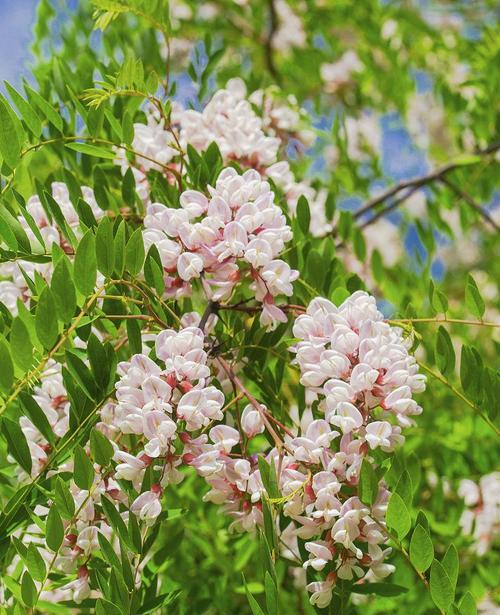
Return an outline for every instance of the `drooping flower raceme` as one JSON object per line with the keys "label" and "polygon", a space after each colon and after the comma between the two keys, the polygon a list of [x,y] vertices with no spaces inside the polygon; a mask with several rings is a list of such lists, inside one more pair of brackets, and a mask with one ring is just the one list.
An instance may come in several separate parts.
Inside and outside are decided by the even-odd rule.
{"label": "drooping flower raceme", "polygon": [[292,236],[284,215],[274,201],[274,195],[268,183],[254,170],[248,170],[240,176],[234,168],[226,168],[220,174],[214,187],[208,186],[209,195],[190,190],[180,194],[180,209],[169,208],[159,203],[149,205],[145,222],[144,240],[147,247],[154,244],[158,249],[166,275],[167,293],[172,296],[187,294],[194,279],[200,278],[207,297],[215,301],[228,298],[236,284],[243,279],[249,280],[256,299],[264,304],[261,321],[267,327],[286,320],[285,314],[275,305],[275,298],[280,295],[291,296],[292,284],[299,274],[278,257]]}
{"label": "drooping flower raceme", "polygon": [[[377,499],[371,507],[366,506],[352,490],[358,483],[361,463],[376,448],[389,452],[404,440],[400,430],[414,423],[412,418],[422,411],[413,399],[413,394],[423,391],[425,385],[414,358],[408,352],[409,342],[404,339],[401,330],[383,322],[383,315],[376,309],[375,299],[359,290],[337,307],[326,299],[318,298],[310,303],[305,314],[298,317],[293,330],[298,342],[293,349],[301,374],[301,383],[308,389],[309,399],[318,399],[318,410],[324,417],[312,421],[301,436],[291,439],[289,445],[295,457],[295,472],[308,472],[312,479],[305,488],[303,502],[297,496],[285,505],[285,513],[291,508],[298,535],[306,539],[315,538],[304,546],[311,556],[305,566],[327,573],[324,581],[310,583],[311,601],[321,607],[328,605],[337,578],[350,580],[363,577],[368,580],[382,578],[392,571],[393,567],[382,562],[390,550],[380,548],[386,541],[384,516],[389,494],[385,485],[381,481]],[[291,487],[283,486],[283,494],[293,492]]]}

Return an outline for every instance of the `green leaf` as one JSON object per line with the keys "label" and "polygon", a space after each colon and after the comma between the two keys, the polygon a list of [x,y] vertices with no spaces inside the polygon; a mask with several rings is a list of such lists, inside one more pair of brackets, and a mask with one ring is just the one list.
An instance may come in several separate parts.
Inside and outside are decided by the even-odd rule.
{"label": "green leaf", "polygon": [[105,558],[111,566],[120,571],[121,565],[119,558],[116,553],[111,544],[103,534],[100,531],[98,534],[98,540],[101,551]]}
{"label": "green leaf", "polygon": [[32,607],[36,604],[37,600],[37,590],[33,580],[31,576],[28,571],[25,571],[22,578],[21,585],[21,594],[23,602],[27,607]]}
{"label": "green leaf", "polygon": [[14,380],[14,366],[9,345],[6,340],[0,337],[0,388],[6,392],[10,390]]}
{"label": "green leaf", "polygon": [[75,502],[67,484],[59,477],[57,477],[55,487],[55,502],[60,515],[67,520],[71,520],[75,513]]}
{"label": "green leaf", "polygon": [[452,342],[448,331],[442,326],[440,326],[437,333],[435,350],[436,356],[436,362],[440,370],[443,375],[449,375],[454,372],[455,364],[455,354]]}
{"label": "green leaf", "polygon": [[110,367],[106,350],[95,334],[91,333],[88,339],[87,346],[87,352],[93,377],[101,389],[105,389],[108,383]]}
{"label": "green leaf", "polygon": [[432,280],[429,283],[429,299],[432,307],[435,313],[442,312],[446,314],[448,307],[448,301],[446,297],[443,292],[436,288]]}
{"label": "green leaf", "polygon": [[65,146],[69,149],[87,155],[99,158],[110,160],[115,160],[116,154],[112,151],[103,147],[89,144],[90,143],[80,143],[74,142],[72,143],[66,143]]}
{"label": "green leaf", "polygon": [[25,83],[24,87],[30,101],[38,108],[41,113],[59,132],[63,132],[63,120],[59,112],[54,109],[41,95]]}
{"label": "green leaf", "polygon": [[24,412],[49,443],[54,444],[55,440],[55,435],[46,415],[40,407],[32,395],[22,390],[19,395],[19,399]]}
{"label": "green leaf", "polygon": [[264,611],[262,609],[258,603],[252,595],[249,590],[244,575],[243,578],[243,582],[244,582],[247,599],[251,609],[253,615],[265,615]]}
{"label": "green leaf", "polygon": [[33,347],[27,326],[21,318],[17,315],[12,322],[10,336],[9,340],[12,351],[13,361],[24,371],[28,371],[31,367],[33,363]]}
{"label": "green leaf", "polygon": [[4,81],[5,86],[11,98],[18,110],[22,118],[33,135],[38,138],[41,135],[42,127],[40,119],[31,105],[6,81]]}
{"label": "green leaf", "polygon": [[278,615],[279,606],[278,597],[278,593],[276,585],[273,578],[267,570],[265,576],[265,592],[267,611],[268,615]]}
{"label": "green leaf", "polygon": [[47,285],[42,292],[39,298],[35,314],[35,326],[37,336],[45,349],[50,350],[54,345],[58,337],[58,326],[56,314],[56,304],[51,290]]}
{"label": "green leaf", "polygon": [[456,548],[454,544],[450,544],[441,563],[451,581],[453,588],[455,589],[457,584],[459,568],[459,562],[458,553]]}
{"label": "green leaf", "polygon": [[114,450],[110,441],[106,438],[102,432],[101,432],[95,428],[91,431],[90,440],[90,448],[95,462],[102,466],[106,466],[113,456]]}
{"label": "green leaf", "polygon": [[434,558],[434,547],[428,531],[422,525],[418,524],[413,532],[410,544],[410,559],[415,568],[420,572],[423,572],[427,570],[431,564]]}
{"label": "green leaf", "polygon": [[142,351],[142,344],[141,331],[140,326],[138,320],[128,319],[126,322],[126,326],[128,342],[131,354],[140,354]]}
{"label": "green leaf", "polygon": [[407,470],[405,469],[399,478],[394,490],[401,498],[405,504],[408,510],[411,510],[412,503],[413,497],[413,491],[411,478]]}
{"label": "green leaf", "polygon": [[73,281],[71,267],[67,257],[62,257],[57,263],[54,269],[51,281],[51,288],[59,317],[63,323],[69,323],[73,317],[77,306],[75,289]]}
{"label": "green leaf", "polygon": [[64,528],[62,520],[54,502],[50,508],[46,522],[46,541],[47,545],[52,551],[57,552],[61,546],[64,538]]}
{"label": "green leaf", "polygon": [[93,465],[84,450],[80,445],[76,445],[74,451],[74,463],[73,480],[77,486],[84,490],[89,491],[94,481],[94,470]]}
{"label": "green leaf", "polygon": [[359,261],[364,262],[367,253],[366,242],[363,234],[361,230],[357,228],[353,228],[353,235],[352,239],[354,250],[356,256]]}
{"label": "green leaf", "polygon": [[3,416],[2,419],[2,430],[7,442],[9,452],[24,470],[30,475],[32,468],[32,460],[30,451],[25,436],[18,423],[11,420]]}
{"label": "green leaf", "polygon": [[299,226],[302,231],[304,235],[308,235],[311,217],[309,205],[307,199],[302,195],[298,198],[297,209],[297,218]]}
{"label": "green leaf", "polygon": [[86,395],[92,400],[95,401],[97,394],[97,386],[91,372],[79,356],[73,351],[67,350],[65,354],[66,358],[66,366],[71,375],[81,388]]}
{"label": "green leaf", "polygon": [[365,457],[362,463],[360,472],[358,489],[359,491],[359,497],[362,502],[370,507],[376,500],[378,495],[379,487],[378,479],[374,470],[370,462]]}
{"label": "green leaf", "polygon": [[307,258],[306,269],[308,282],[312,286],[319,292],[323,292],[323,286],[327,271],[327,264],[321,254],[317,250],[313,249],[308,253]]}
{"label": "green leaf", "polygon": [[402,498],[397,493],[393,493],[389,500],[386,516],[386,521],[389,528],[394,530],[401,541],[408,533],[411,527],[411,518],[407,508]]}
{"label": "green leaf", "polygon": [[437,607],[443,611],[446,611],[452,603],[454,598],[454,591],[452,583],[444,568],[439,561],[434,560],[431,567],[430,578],[430,592],[433,600]]}
{"label": "green leaf", "polygon": [[459,610],[461,615],[477,615],[477,610],[475,601],[473,597],[470,592],[467,592],[460,601],[459,606]]}
{"label": "green leaf", "polygon": [[40,581],[44,581],[45,577],[46,570],[45,563],[37,548],[34,543],[29,543],[27,550],[26,559],[25,561],[29,571],[34,580]]}
{"label": "green leaf", "polygon": [[114,249],[113,245],[114,241],[113,234],[113,229],[111,221],[108,217],[104,217],[100,222],[96,234],[96,256],[98,269],[107,277],[111,277],[114,269]]}
{"label": "green leaf", "polygon": [[122,130],[124,144],[131,145],[134,138],[134,129],[133,120],[130,112],[126,111],[123,116],[122,121]]}
{"label": "green leaf", "polygon": [[156,290],[159,295],[163,293],[165,286],[163,271],[158,251],[155,245],[152,245],[149,250],[144,265],[144,275],[146,282]]}
{"label": "green leaf", "polygon": [[96,602],[95,609],[95,615],[123,615],[124,611],[115,604],[103,598],[99,598]]}
{"label": "green leaf", "polygon": [[107,497],[101,497],[101,505],[108,521],[111,526],[123,541],[125,543],[136,553],[138,552],[136,547],[130,538],[127,528],[121,516],[115,507],[115,506]]}
{"label": "green leaf", "polygon": [[262,482],[268,494],[268,497],[272,499],[279,498],[280,494],[278,489],[277,484],[276,470],[274,464],[274,460],[272,460],[272,467],[262,456],[258,456],[258,465]]}
{"label": "green leaf", "polygon": [[134,545],[139,555],[142,551],[142,539],[139,524],[136,515],[130,514],[128,522],[128,533],[131,541]]}
{"label": "green leaf", "polygon": [[126,221],[122,220],[119,225],[114,238],[114,271],[120,279],[123,275],[125,264],[125,249],[126,229],[125,222]]}
{"label": "green leaf", "polygon": [[18,131],[15,121],[15,114],[11,114],[6,104],[0,99],[0,153],[3,158],[9,167],[15,168],[19,161],[22,145],[19,140]]}
{"label": "green leaf", "polygon": [[133,276],[139,274],[142,269],[144,262],[145,256],[144,241],[143,243],[142,229],[138,228],[131,235],[126,245],[125,252],[126,270]]}
{"label": "green leaf", "polygon": [[485,311],[485,304],[483,299],[480,294],[476,283],[473,277],[469,273],[465,290],[465,302],[468,309],[471,312],[481,320]]}
{"label": "green leaf", "polygon": [[96,282],[97,270],[95,239],[94,235],[90,229],[82,238],[77,248],[74,261],[74,278],[76,287],[83,295],[88,296],[94,292]]}
{"label": "green leaf", "polygon": [[[157,613],[159,608],[167,606],[179,597],[181,590],[175,590],[166,594],[162,594],[148,601],[137,611],[137,615],[146,615],[150,613]],[[163,609],[161,612],[165,612]]]}
{"label": "green leaf", "polygon": [[121,190],[122,194],[122,198],[125,204],[133,208],[135,206],[136,198],[136,183],[134,175],[131,167],[129,167],[125,173],[123,177]]}

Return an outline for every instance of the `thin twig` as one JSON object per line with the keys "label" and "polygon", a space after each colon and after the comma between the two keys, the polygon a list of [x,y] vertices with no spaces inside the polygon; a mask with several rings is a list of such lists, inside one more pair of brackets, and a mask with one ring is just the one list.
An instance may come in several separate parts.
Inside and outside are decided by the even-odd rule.
{"label": "thin twig", "polygon": [[270,423],[269,418],[260,404],[246,388],[245,386],[233,370],[227,361],[218,355],[217,360],[226,373],[229,379],[235,386],[238,389],[243,393],[250,403],[259,413],[265,425],[272,437],[278,450],[283,449],[283,441],[276,432]]}
{"label": "thin twig", "polygon": [[[452,171],[464,166],[459,162],[451,162],[431,172],[421,176],[402,181],[394,185],[370,199],[354,213],[354,218],[358,219],[371,210],[391,197],[403,190],[409,188],[419,188],[436,180],[440,180]],[[494,153],[500,149],[500,142],[497,142],[482,150],[477,150],[476,155],[481,156],[485,156]]]}
{"label": "thin twig", "polygon": [[441,177],[440,181],[449,188],[460,198],[464,201],[471,207],[488,223],[492,226],[495,231],[500,231],[500,227],[487,211],[482,207],[473,199],[471,195],[457,186],[446,177]]}

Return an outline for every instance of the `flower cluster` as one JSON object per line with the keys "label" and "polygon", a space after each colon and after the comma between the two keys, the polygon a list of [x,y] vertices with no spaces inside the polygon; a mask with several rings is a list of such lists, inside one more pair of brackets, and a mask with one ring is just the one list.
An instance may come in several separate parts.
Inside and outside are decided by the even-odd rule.
{"label": "flower cluster", "polygon": [[460,525],[464,533],[473,537],[474,541],[474,551],[480,556],[485,555],[500,533],[500,472],[495,472],[482,476],[478,484],[469,479],[461,480],[458,493],[464,500],[465,509],[460,520]]}
{"label": "flower cluster", "polygon": [[[17,314],[17,302],[28,303],[31,296],[31,290],[28,285],[26,277],[32,279],[39,274],[45,281],[50,281],[53,270],[53,264],[24,261],[22,267],[16,262],[4,263],[0,265],[0,277],[5,279],[0,280],[0,299],[13,315]],[[35,253],[44,252],[50,252],[54,243],[68,253],[72,253],[72,248],[49,213],[49,208],[43,203],[38,195],[33,195],[26,204],[26,210],[33,220],[45,245],[41,244],[39,239],[23,216],[19,214],[18,219]],[[81,238],[80,221],[77,210],[71,200],[70,193],[65,183],[55,182],[51,186],[52,196],[58,205],[70,232],[74,234],[77,239]],[[100,219],[104,214],[97,204],[92,189],[86,186],[81,186],[82,198],[90,207],[95,218]]]}
{"label": "flower cluster", "polygon": [[[294,493],[307,468],[312,475],[311,485],[305,491],[305,502],[296,496],[285,507],[285,511],[297,504],[293,517],[299,528],[297,533],[304,538],[318,538],[305,544],[311,558],[305,565],[319,571],[327,571],[326,579],[308,584],[312,602],[323,608],[330,602],[336,579],[382,578],[392,571],[392,567],[382,562],[388,552],[379,546],[386,542],[384,518],[389,492],[381,482],[377,500],[370,510],[356,495],[349,495],[349,488],[357,485],[362,461],[374,448],[389,452],[404,440],[400,429],[413,423],[412,417],[422,411],[411,396],[424,389],[424,377],[419,374],[415,360],[408,352],[408,343],[403,339],[401,330],[384,323],[373,298],[359,290],[338,307],[320,297],[310,303],[305,314],[298,317],[294,325],[294,336],[300,340],[293,349],[301,375],[301,383],[307,388],[309,401],[318,400],[317,409],[326,417],[313,420],[302,435],[289,441],[296,462],[303,468],[291,486],[282,485],[283,493]],[[331,442],[340,438],[336,453],[332,449]]]}
{"label": "flower cluster", "polygon": [[[121,450],[116,451],[115,458],[117,462],[116,477],[131,481],[139,489],[147,466],[160,458],[165,460],[159,487],[181,481],[182,475],[176,468],[182,461],[182,456],[176,452],[175,441],[187,437],[187,432],[195,431],[207,426],[210,422],[223,419],[224,394],[213,386],[207,384],[210,373],[204,348],[204,334],[198,327],[187,327],[178,332],[167,330],[158,335],[155,342],[156,356],[165,363],[162,369],[146,355],[136,355],[128,362],[119,364],[120,379],[116,386],[117,405],[115,409],[113,424],[122,434],[132,434],[144,438],[144,450],[135,457]],[[185,431],[179,433],[178,426],[181,421]]]}
{"label": "flower cluster", "polygon": [[180,198],[181,209],[175,209],[156,203],[149,205],[145,222],[144,238],[146,247],[156,244],[166,273],[166,289],[172,296],[179,296],[188,292],[193,279],[201,277],[206,296],[216,301],[229,297],[236,283],[246,275],[252,282],[251,287],[257,300],[265,304],[260,321],[267,327],[286,320],[285,314],[275,305],[275,296],[292,294],[292,283],[299,275],[283,261],[277,258],[293,235],[280,209],[274,202],[274,195],[268,183],[254,170],[249,170],[239,176],[234,168],[226,168],[220,174],[214,187],[208,186],[209,196],[190,190],[183,192]]}
{"label": "flower cluster", "polygon": [[[228,81],[225,88],[217,91],[202,111],[184,110],[178,103],[172,106],[170,125],[166,128],[164,119],[159,118],[155,110],[147,109],[147,124],[135,123],[132,147],[138,154],[132,169],[136,182],[136,189],[141,199],[146,203],[150,202],[150,189],[147,174],[150,169],[165,170],[164,164],[171,169],[180,170],[175,142],[176,138],[183,150],[189,145],[198,150],[206,150],[212,142],[216,143],[225,163],[236,161],[240,166],[253,168],[259,172],[263,178],[272,180],[284,193],[290,215],[294,216],[299,198],[303,195],[308,199],[311,212],[310,232],[315,236],[322,236],[332,230],[325,216],[326,191],[315,191],[307,180],[298,181],[286,160],[280,160],[279,152],[286,146],[291,145],[300,150],[313,144],[315,136],[303,119],[304,114],[293,97],[289,97],[285,100],[280,99],[276,89],[256,90],[247,97],[247,90],[243,80],[236,78]],[[124,172],[131,166],[122,149],[118,150],[116,161]],[[365,147],[365,141],[357,139],[353,148]]]}

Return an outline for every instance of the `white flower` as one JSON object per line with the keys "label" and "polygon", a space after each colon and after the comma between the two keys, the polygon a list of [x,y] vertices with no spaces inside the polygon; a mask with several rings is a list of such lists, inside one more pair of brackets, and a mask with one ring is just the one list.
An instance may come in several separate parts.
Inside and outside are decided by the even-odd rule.
{"label": "white flower", "polygon": [[146,491],[137,497],[132,504],[130,508],[131,512],[135,514],[148,526],[153,525],[160,514],[162,510],[159,493],[152,491]]}
{"label": "white flower", "polygon": [[306,550],[310,553],[309,560],[303,564],[304,569],[310,566],[315,569],[313,570],[319,571],[323,570],[327,563],[332,560],[333,556],[332,552],[325,541],[316,541],[314,542],[306,542],[304,546]]}
{"label": "white flower", "polygon": [[218,425],[209,430],[209,438],[214,442],[216,448],[221,451],[228,453],[240,442],[240,433],[235,429],[226,425]]}
{"label": "white flower", "polygon": [[340,402],[337,406],[335,415],[330,414],[328,419],[331,424],[340,427],[342,433],[346,434],[360,428],[363,423],[363,416],[355,406],[348,402]]}
{"label": "white flower", "polygon": [[184,252],[179,257],[177,263],[177,268],[179,275],[183,280],[188,281],[194,278],[198,278],[203,268],[203,260],[199,255],[188,252]]}
{"label": "white flower", "polygon": [[366,428],[365,440],[367,441],[371,449],[374,449],[380,447],[384,449],[389,449],[391,446],[390,438],[392,434],[392,428],[391,424],[385,421],[376,421],[368,424]]}
{"label": "white flower", "polygon": [[248,438],[251,438],[258,434],[263,433],[265,428],[261,413],[254,408],[250,403],[244,409],[241,416],[241,425],[243,430]]}

